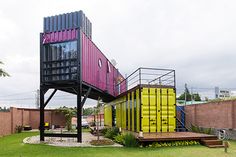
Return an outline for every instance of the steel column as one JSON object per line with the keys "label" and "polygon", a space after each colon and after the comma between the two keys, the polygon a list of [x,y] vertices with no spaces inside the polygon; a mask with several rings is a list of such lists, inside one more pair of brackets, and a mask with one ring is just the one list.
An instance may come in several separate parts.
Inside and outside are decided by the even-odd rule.
{"label": "steel column", "polygon": [[44,129],[45,131],[44,122],[44,96],[45,92],[44,94],[44,88],[42,87],[40,87],[40,141],[44,141]]}

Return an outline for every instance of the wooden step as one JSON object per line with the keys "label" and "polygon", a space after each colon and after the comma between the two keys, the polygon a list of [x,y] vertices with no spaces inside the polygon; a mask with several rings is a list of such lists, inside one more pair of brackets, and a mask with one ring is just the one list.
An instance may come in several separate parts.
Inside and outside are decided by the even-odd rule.
{"label": "wooden step", "polygon": [[224,147],[223,143],[222,145],[210,145],[206,147],[213,148],[224,148]]}
{"label": "wooden step", "polygon": [[216,139],[203,139],[205,140],[201,140],[201,144],[206,146],[210,148],[223,148],[224,147],[223,142],[223,141]]}
{"label": "wooden step", "polygon": [[205,145],[221,145],[224,143],[220,140],[204,140],[201,142]]}

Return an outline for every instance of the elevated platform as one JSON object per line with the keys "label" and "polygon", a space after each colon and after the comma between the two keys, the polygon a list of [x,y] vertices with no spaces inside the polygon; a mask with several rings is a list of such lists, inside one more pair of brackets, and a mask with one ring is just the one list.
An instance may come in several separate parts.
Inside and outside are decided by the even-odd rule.
{"label": "elevated platform", "polygon": [[[90,87],[91,89],[91,90],[88,96],[88,98],[89,98],[93,99],[98,100],[99,97],[102,98],[103,102],[109,102],[115,99],[115,97],[107,92],[100,89],[84,82],[82,82],[82,87],[81,94],[82,96],[86,95],[86,94]],[[76,91],[77,86],[80,86],[75,82],[77,81],[72,82],[72,81],[69,83],[65,81],[62,81],[58,83],[45,83],[43,84],[45,88],[56,89],[61,91],[66,92],[77,95],[77,89]]]}
{"label": "elevated platform", "polygon": [[[217,136],[213,135],[204,134],[200,133],[188,132],[167,132],[163,133],[143,133],[143,138],[136,138],[141,142],[153,142],[168,141],[172,141],[189,140],[196,140],[201,141],[206,140],[217,139]],[[136,134],[137,136],[139,135],[137,134]]]}

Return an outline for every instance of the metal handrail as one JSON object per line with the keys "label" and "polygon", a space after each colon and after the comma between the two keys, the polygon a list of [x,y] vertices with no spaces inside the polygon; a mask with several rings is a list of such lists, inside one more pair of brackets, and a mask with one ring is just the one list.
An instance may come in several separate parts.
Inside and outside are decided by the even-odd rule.
{"label": "metal handrail", "polygon": [[181,120],[179,120],[176,116],[176,119],[179,123],[180,121],[180,124],[186,128],[187,130],[191,130],[192,129],[186,126],[186,125],[182,123]]}
{"label": "metal handrail", "polygon": [[188,115],[185,111],[180,108],[180,106],[175,106],[177,107],[186,115]]}
{"label": "metal handrail", "polygon": [[[158,79],[162,82],[162,85],[169,85],[173,84],[172,86],[176,87],[175,86],[175,70],[170,69],[166,69],[150,68],[140,67],[133,72],[127,77],[120,82],[116,84],[116,87],[121,86],[123,87],[121,88],[116,88],[119,89],[124,89],[128,90],[133,87],[133,86],[136,82],[137,85],[142,84],[146,84],[150,85],[151,82],[153,82]],[[168,78],[164,78],[165,76],[169,76]],[[164,80],[160,80],[162,79],[164,79]],[[158,78],[153,78],[156,77]],[[123,90],[122,92],[124,92]],[[127,87],[124,87],[125,86]]]}

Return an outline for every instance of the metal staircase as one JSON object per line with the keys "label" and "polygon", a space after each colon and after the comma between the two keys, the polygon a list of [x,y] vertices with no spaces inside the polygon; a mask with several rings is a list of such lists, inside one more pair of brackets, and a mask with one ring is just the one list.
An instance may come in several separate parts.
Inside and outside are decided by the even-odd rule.
{"label": "metal staircase", "polygon": [[179,132],[185,132],[190,130],[190,128],[189,128],[184,124],[186,124],[185,120],[185,116],[186,114],[184,110],[184,106],[176,106],[177,113],[176,120],[176,131]]}

